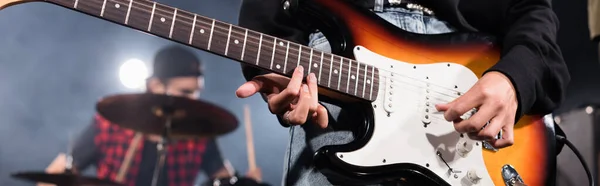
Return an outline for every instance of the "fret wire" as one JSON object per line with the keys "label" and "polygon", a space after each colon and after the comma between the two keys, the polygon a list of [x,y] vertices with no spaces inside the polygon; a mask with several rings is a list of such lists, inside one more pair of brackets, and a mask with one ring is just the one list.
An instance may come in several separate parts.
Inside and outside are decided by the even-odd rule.
{"label": "fret wire", "polygon": [[220,24],[223,24],[215,21],[215,25],[213,33],[212,42],[211,48],[215,48],[211,51],[218,53],[216,54],[224,55],[226,56],[226,52],[229,53],[229,43],[231,36],[227,34],[230,33],[229,29],[230,28]]}
{"label": "fret wire", "polygon": [[266,69],[268,69],[272,70],[271,65],[271,58],[272,48],[271,44],[275,42],[271,39],[275,39],[267,35],[263,35],[262,44],[262,46],[260,52],[260,57],[259,55],[260,60],[258,64],[260,66]]}
{"label": "fret wire", "polygon": [[224,55],[227,56],[229,45],[231,34],[232,25],[230,23],[229,27],[229,31],[227,39],[227,42]]}
{"label": "fret wire", "polygon": [[151,31],[151,28],[153,23],[153,19],[155,11],[156,6],[156,2],[153,2],[153,4],[151,16],[148,27],[148,31]]}
{"label": "fret wire", "polygon": [[258,57],[258,52],[260,47],[261,46],[257,44],[261,42],[259,41],[260,35],[260,33],[254,32],[250,32],[252,31],[248,30],[245,42],[244,55],[244,61],[245,61],[251,64],[256,65],[256,61]]}
{"label": "fret wire", "polygon": [[177,12],[177,8],[175,8],[174,11],[172,19],[172,23],[170,27],[169,38],[172,38],[173,28],[175,23]]}
{"label": "fret wire", "polygon": [[[124,0],[120,1],[116,0],[112,0],[107,2],[109,5],[105,11],[106,11],[105,17],[110,20],[116,22],[120,24],[124,24],[125,22],[125,18],[127,18],[127,12],[129,9],[129,7],[124,7],[129,4],[128,0]],[[85,0],[88,1],[89,6],[92,2],[97,3],[95,2],[100,3],[100,1],[91,1]],[[92,5],[94,10],[98,10],[97,9],[96,5]],[[115,6],[110,6],[112,4]]]}
{"label": "fret wire", "polygon": [[274,49],[272,53],[272,58],[273,63],[272,65],[277,71],[278,72],[285,73],[284,69],[281,67],[285,66],[286,61],[287,59],[286,58],[287,54],[285,53],[286,49],[286,46],[282,40],[283,39],[277,38],[275,38],[274,41]]}
{"label": "fret wire", "polygon": [[340,57],[340,66],[339,71],[338,84],[337,88],[339,91],[340,87],[341,79],[342,75],[343,67],[342,69],[343,59],[344,58]]}
{"label": "fret wire", "polygon": [[373,65],[372,67],[371,77],[371,81],[370,85],[371,83],[370,90],[370,98],[368,99],[372,100],[373,89],[374,79],[374,73],[375,75],[374,71],[375,69]]}
{"label": "fret wire", "polygon": [[230,34],[231,38],[229,39],[229,43],[228,54],[231,58],[239,60],[241,57],[243,47],[242,44],[244,37],[244,35],[238,33],[243,33],[243,30],[238,30],[234,27],[232,25]]}
{"label": "fret wire", "polygon": [[324,53],[325,52],[321,52],[321,58],[320,62],[319,71],[318,81],[320,81],[321,77],[323,63]]}
{"label": "fret wire", "polygon": [[356,73],[357,71],[355,78],[355,91],[354,95],[356,95],[358,90],[358,82],[360,71],[359,73],[360,67],[360,63],[357,62],[357,69]]}
{"label": "fret wire", "polygon": [[297,58],[298,62],[297,60],[297,66],[296,67],[300,66],[301,54],[302,50],[302,46],[299,46],[298,59]]}
{"label": "fret wire", "polygon": [[350,80],[350,78],[352,71],[351,66],[352,68],[352,60],[348,60],[349,64],[347,79],[346,83],[347,87],[346,88],[346,92],[350,91],[349,90]]}
{"label": "fret wire", "polygon": [[331,59],[330,64],[331,62],[329,75],[328,82],[328,87],[330,87],[331,82],[331,78],[333,66],[333,63],[334,55],[331,55]]}
{"label": "fret wire", "polygon": [[76,10],[78,5],[78,0],[75,0],[74,7]]}
{"label": "fret wire", "polygon": [[243,61],[245,50],[247,38],[248,33],[248,29],[245,29],[244,40],[243,46],[242,49],[241,60]]}
{"label": "fret wire", "polygon": [[270,65],[269,69],[271,69],[272,71],[273,66],[273,62],[275,55],[276,48],[277,42],[275,37],[273,40],[273,44],[272,53]]}
{"label": "fret wire", "polygon": [[129,17],[133,1],[134,0],[129,0],[129,3],[127,12],[125,20],[125,24],[128,24]]}
{"label": "fret wire", "polygon": [[105,10],[105,7],[107,0],[103,0],[103,4],[101,9],[101,13],[100,15],[102,18]]}
{"label": "fret wire", "polygon": [[189,44],[192,44],[194,34],[195,30],[196,22],[197,15],[195,13],[194,15],[194,19],[192,24],[192,28],[190,34]]}
{"label": "fret wire", "polygon": [[367,75],[368,69],[368,65],[365,65],[365,71],[364,75],[363,86],[362,97],[364,97],[367,81]]}
{"label": "fret wire", "polygon": [[288,61],[289,49],[290,42],[288,40],[286,50],[285,54],[287,55],[285,55],[284,66],[283,73],[287,73],[286,69]]}
{"label": "fret wire", "polygon": [[261,50],[262,42],[263,35],[264,34],[260,33],[260,37],[258,47],[257,59],[256,60],[256,65],[259,65],[260,54]]}
{"label": "fret wire", "polygon": [[200,48],[205,48],[209,45],[208,38],[209,37],[207,32],[206,31],[210,29],[211,25],[209,21],[212,21],[209,19],[205,19],[204,20],[202,16],[196,16],[196,18],[195,27],[193,32],[194,34],[194,38],[192,42],[193,44],[194,45]]}
{"label": "fret wire", "polygon": [[215,52],[221,55],[224,55],[224,50],[226,45],[225,40],[221,40],[214,38],[213,41],[213,45],[212,43],[211,48],[213,48],[212,52]]}
{"label": "fret wire", "polygon": [[212,41],[213,31],[214,31],[215,19],[213,19],[211,28],[210,35],[209,37],[207,50],[210,50],[211,45]]}
{"label": "fret wire", "polygon": [[[278,47],[281,46],[285,46],[280,44],[282,44],[282,42],[277,42],[275,39],[275,42],[267,40],[264,40],[263,48],[261,50],[261,58],[268,64],[264,67],[273,69],[273,67],[277,68],[277,69],[281,70],[281,66],[278,64],[285,61],[285,58],[284,51],[283,47]],[[279,46],[276,46],[274,51],[273,53],[273,48],[269,42],[273,42],[274,46],[279,44]],[[265,61],[268,59],[273,59],[270,61]],[[271,61],[273,62],[271,66]],[[279,67],[276,66],[279,65]]]}

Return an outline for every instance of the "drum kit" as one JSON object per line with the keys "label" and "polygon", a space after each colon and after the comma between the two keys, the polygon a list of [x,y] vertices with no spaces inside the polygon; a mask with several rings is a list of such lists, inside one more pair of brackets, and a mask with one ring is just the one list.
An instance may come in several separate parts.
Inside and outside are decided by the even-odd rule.
{"label": "drum kit", "polygon": [[[166,156],[169,140],[204,137],[214,137],[228,133],[238,128],[238,122],[234,115],[226,110],[210,103],[198,100],[159,94],[141,93],[143,94],[124,94],[107,97],[97,102],[96,109],[101,116],[122,127],[146,134],[162,135],[161,143],[163,147],[158,153],[153,179],[154,186]],[[68,161],[64,173],[24,172],[12,174],[13,178],[39,183],[53,184],[57,186],[123,186],[113,181],[84,176],[74,173]],[[264,185],[250,179],[235,176],[228,178],[222,178],[208,181],[202,185],[241,185],[245,186]],[[250,169],[255,168],[254,154],[249,123],[249,110],[247,105],[245,109]]]}

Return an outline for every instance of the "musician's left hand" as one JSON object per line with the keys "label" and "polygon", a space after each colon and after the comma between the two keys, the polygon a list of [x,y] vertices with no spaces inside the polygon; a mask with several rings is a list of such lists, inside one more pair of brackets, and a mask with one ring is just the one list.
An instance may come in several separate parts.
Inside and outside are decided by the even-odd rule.
{"label": "musician's left hand", "polygon": [[[449,103],[436,105],[437,111],[445,111],[444,116],[446,120],[453,121],[456,131],[462,133],[468,133],[470,137],[476,140],[488,140],[490,144],[497,148],[502,148],[510,146],[514,143],[514,138],[513,129],[515,120],[515,116],[518,105],[515,89],[509,79],[503,74],[499,72],[488,72],[468,91],[463,95]],[[462,120],[460,116],[474,108],[479,109],[475,114],[466,120]],[[502,139],[494,139],[501,130],[503,130]],[[488,126],[481,130],[488,121],[490,121]]]}
{"label": "musician's left hand", "polygon": [[262,175],[261,170],[257,167],[258,168],[250,169],[246,175],[246,177],[250,178],[254,180],[259,183],[263,182],[262,181]]}

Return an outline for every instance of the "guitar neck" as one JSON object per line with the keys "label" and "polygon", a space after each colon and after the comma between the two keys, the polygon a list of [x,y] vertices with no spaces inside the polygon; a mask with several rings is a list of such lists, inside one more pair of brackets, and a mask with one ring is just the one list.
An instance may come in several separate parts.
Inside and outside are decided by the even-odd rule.
{"label": "guitar neck", "polygon": [[195,14],[155,2],[143,0],[45,0],[52,3],[99,18],[170,40],[184,44],[249,65],[272,72],[289,76],[297,66],[304,66],[306,76],[309,73],[315,73],[319,86],[327,88],[364,100],[373,101],[376,97],[378,90],[378,69],[373,66],[360,63],[354,60],[331,54],[318,51],[308,47],[227,23]]}

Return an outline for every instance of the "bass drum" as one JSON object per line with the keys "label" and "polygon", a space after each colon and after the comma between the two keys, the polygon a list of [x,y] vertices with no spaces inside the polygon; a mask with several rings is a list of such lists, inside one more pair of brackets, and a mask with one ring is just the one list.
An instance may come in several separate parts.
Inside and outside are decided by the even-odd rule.
{"label": "bass drum", "polygon": [[209,181],[201,185],[204,186],[270,186],[269,184],[263,183],[259,183],[252,179],[244,177],[239,177],[233,176],[235,177],[226,178],[222,178]]}

